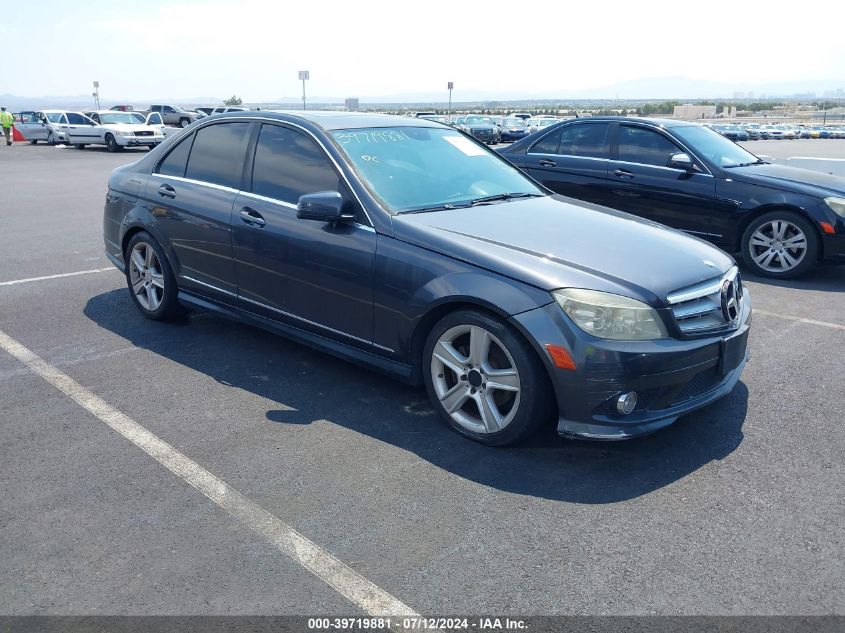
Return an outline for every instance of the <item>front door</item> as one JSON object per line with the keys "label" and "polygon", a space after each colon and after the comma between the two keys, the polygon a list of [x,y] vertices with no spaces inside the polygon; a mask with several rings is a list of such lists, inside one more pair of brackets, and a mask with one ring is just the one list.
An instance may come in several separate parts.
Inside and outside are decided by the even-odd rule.
{"label": "front door", "polygon": [[685,151],[662,132],[642,126],[623,124],[618,127],[615,159],[611,161],[608,174],[608,206],[622,210],[676,228],[684,230],[704,238],[708,237],[706,227],[713,213],[715,193],[715,179],[703,170],[692,172],[668,167],[670,155]]}
{"label": "front door", "polygon": [[101,132],[101,128],[95,124],[95,122],[80,113],[72,112],[67,112],[66,116],[68,124],[67,132],[69,144],[80,145],[100,143],[102,139]]}
{"label": "front door", "polygon": [[[237,195],[232,216],[233,251],[237,273],[241,305],[244,309],[353,344],[372,342],[373,276],[377,235],[368,223],[323,149],[306,133],[276,124],[262,124],[255,148],[251,182],[248,190]],[[355,220],[335,224],[297,218],[296,204],[301,195],[320,191],[339,191]]]}

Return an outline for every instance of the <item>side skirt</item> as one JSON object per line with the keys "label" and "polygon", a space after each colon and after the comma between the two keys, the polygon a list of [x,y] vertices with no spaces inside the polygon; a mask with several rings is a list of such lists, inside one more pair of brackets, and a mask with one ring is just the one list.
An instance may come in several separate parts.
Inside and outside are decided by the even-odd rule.
{"label": "side skirt", "polygon": [[234,320],[254,326],[303,344],[322,352],[326,352],[344,360],[372,369],[381,371],[400,381],[412,384],[416,384],[412,377],[412,366],[384,358],[376,354],[361,350],[339,342],[250,312],[222,305],[180,289],[177,299],[182,303],[193,308],[213,312]]}

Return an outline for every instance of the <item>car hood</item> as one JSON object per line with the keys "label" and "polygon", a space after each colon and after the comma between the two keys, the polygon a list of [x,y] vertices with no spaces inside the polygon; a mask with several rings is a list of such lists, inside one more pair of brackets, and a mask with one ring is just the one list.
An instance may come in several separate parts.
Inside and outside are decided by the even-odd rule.
{"label": "car hood", "polygon": [[775,164],[758,164],[749,166],[726,169],[724,174],[737,181],[763,185],[784,190],[801,192],[806,195],[823,197],[829,195],[840,195],[845,194],[845,178],[835,176],[817,171]]}
{"label": "car hood", "polygon": [[161,126],[152,126],[144,124],[133,124],[117,123],[115,124],[107,123],[100,126],[104,128],[115,131],[122,132],[149,131],[158,131],[154,128]]}
{"label": "car hood", "polygon": [[487,130],[495,128],[493,125],[485,123],[473,123],[471,124],[464,124],[468,127],[472,129],[483,130]]}
{"label": "car hood", "polygon": [[568,287],[583,287],[634,297],[659,307],[664,305],[668,292],[722,275],[734,264],[732,257],[701,240],[628,214],[558,196],[549,196],[466,208],[415,214],[401,214],[393,217],[394,235],[397,239],[488,269],[546,290]]}

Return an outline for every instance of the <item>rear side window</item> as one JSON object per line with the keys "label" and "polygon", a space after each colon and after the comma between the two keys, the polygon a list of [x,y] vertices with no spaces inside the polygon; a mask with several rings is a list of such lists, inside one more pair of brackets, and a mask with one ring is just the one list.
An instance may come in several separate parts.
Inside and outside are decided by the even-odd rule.
{"label": "rear side window", "polygon": [[531,153],[554,154],[558,154],[562,133],[562,129],[560,129],[547,135],[534,144],[530,150]]}
{"label": "rear side window", "polygon": [[668,165],[669,157],[680,150],[673,142],[658,132],[644,128],[628,126],[621,126],[619,130],[618,149],[619,160],[622,161],[646,164],[664,167]]}
{"label": "rear side window", "polygon": [[323,150],[310,138],[299,132],[278,126],[263,124],[256,147],[252,178],[252,193],[295,204],[301,195],[322,191],[342,191],[338,174]]}
{"label": "rear side window", "polygon": [[196,180],[220,185],[240,190],[241,184],[247,136],[250,124],[246,122],[232,122],[206,126],[197,130],[188,161],[185,177]]}
{"label": "rear side window", "polygon": [[167,155],[160,163],[156,173],[169,176],[184,177],[188,158],[193,140],[194,134],[191,135],[179,142]]}
{"label": "rear side window", "polygon": [[606,142],[609,125],[604,123],[587,123],[567,126],[563,128],[558,154],[565,155],[602,158],[610,157]]}

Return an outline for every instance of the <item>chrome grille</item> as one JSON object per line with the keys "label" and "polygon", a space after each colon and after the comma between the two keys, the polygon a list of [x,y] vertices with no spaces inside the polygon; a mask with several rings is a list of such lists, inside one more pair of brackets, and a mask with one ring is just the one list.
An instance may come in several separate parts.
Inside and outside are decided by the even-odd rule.
{"label": "chrome grille", "polygon": [[726,281],[736,284],[736,294],[741,302],[742,292],[738,269],[734,266],[725,275],[711,279],[674,291],[668,295],[667,299],[680,330],[686,334],[693,334],[716,330],[726,329],[736,324],[726,318],[723,311],[722,288]]}

